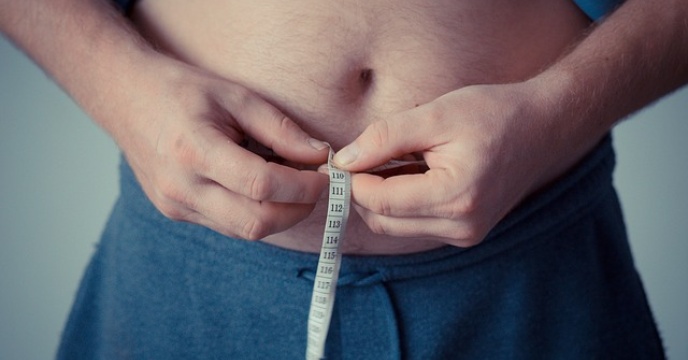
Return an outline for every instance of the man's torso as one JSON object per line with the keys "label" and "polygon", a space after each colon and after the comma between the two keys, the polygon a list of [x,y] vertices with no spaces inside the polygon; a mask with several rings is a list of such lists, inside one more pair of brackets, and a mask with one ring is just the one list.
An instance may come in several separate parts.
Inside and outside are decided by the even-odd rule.
{"label": "man's torso", "polygon": [[[574,42],[581,37],[589,21],[570,0],[448,1],[439,0],[385,1],[350,1],[327,2],[306,0],[287,2],[264,0],[251,2],[211,0],[202,1],[142,0],[134,9],[133,18],[143,33],[163,50],[183,60],[250,88],[281,109],[313,137],[329,142],[337,149],[351,141],[369,124],[430,101],[446,93],[473,84],[513,82],[529,78],[557,59]],[[438,247],[443,244],[432,239],[396,238],[373,234],[353,210],[343,248],[344,253],[371,254],[411,253]],[[287,231],[267,237],[264,241],[286,248],[315,252],[319,250],[326,211],[327,201],[320,201],[309,218]]]}

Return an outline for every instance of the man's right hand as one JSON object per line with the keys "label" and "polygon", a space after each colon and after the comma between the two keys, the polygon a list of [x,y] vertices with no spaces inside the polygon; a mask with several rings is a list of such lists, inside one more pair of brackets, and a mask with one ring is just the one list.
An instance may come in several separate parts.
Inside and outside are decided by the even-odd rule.
{"label": "man's right hand", "polygon": [[197,223],[229,236],[250,239],[258,239],[287,229],[308,216],[327,185],[327,177],[315,171],[299,170],[267,161],[239,145],[247,137],[252,138],[291,162],[314,165],[326,162],[328,152],[326,144],[311,138],[294,122],[255,93],[238,84],[169,59],[163,67],[156,69],[158,81],[143,83],[130,98],[135,100],[119,112],[120,122],[110,118],[110,131],[123,151],[148,197],[163,214],[171,219]]}
{"label": "man's right hand", "polygon": [[324,144],[311,138],[279,110],[242,86],[163,55],[153,49],[121,14],[117,13],[110,2],[89,0],[21,1],[0,0],[0,30],[25,51],[70,94],[89,115],[113,137],[125,154],[145,192],[159,210],[169,218],[201,224],[229,236],[255,240],[286,229],[308,216],[327,184],[327,176],[313,171],[303,171],[269,162],[238,145],[247,135],[292,163],[319,165],[326,161],[328,152]]}

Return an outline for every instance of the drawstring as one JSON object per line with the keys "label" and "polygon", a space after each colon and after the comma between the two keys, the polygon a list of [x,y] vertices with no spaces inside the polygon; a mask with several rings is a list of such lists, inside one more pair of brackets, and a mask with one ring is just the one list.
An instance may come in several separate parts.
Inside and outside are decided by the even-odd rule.
{"label": "drawstring", "polygon": [[389,346],[387,355],[390,360],[401,360],[401,349],[399,328],[397,320],[397,313],[393,305],[389,290],[385,284],[381,282],[379,286],[375,286],[375,289],[381,299],[379,303],[384,309],[387,323],[386,325],[388,337]]}
{"label": "drawstring", "polygon": [[[375,272],[351,273],[341,273],[337,285],[338,288],[367,287],[374,295],[375,299],[374,301],[376,313],[382,313],[382,326],[375,326],[376,330],[381,330],[385,331],[388,346],[384,354],[370,354],[371,358],[380,359],[401,360],[401,354],[399,325],[396,317],[397,313],[391,299],[390,293],[385,282],[386,279],[382,272],[374,271]],[[297,276],[312,282],[315,278],[316,272],[310,269],[301,269]],[[339,309],[340,316],[347,316]],[[337,301],[346,301],[339,298]]]}
{"label": "drawstring", "polygon": [[[376,272],[358,273],[343,273],[339,275],[339,279],[336,287],[347,287],[349,286],[354,287],[367,286],[382,283],[385,279],[381,272],[374,271]],[[310,269],[301,269],[299,272],[298,277],[306,279],[310,281],[314,281],[316,276],[316,272]]]}

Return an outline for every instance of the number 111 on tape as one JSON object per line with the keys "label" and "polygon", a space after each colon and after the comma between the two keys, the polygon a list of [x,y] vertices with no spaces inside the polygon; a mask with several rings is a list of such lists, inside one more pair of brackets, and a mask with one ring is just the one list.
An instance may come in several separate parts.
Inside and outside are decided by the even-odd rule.
{"label": "number 111 on tape", "polygon": [[333,309],[341,259],[339,251],[349,213],[350,196],[350,173],[336,168],[332,164],[333,152],[330,148],[328,167],[330,178],[328,208],[324,234],[314,283],[308,321],[308,330],[306,356],[306,360],[320,360],[324,358],[325,345]]}

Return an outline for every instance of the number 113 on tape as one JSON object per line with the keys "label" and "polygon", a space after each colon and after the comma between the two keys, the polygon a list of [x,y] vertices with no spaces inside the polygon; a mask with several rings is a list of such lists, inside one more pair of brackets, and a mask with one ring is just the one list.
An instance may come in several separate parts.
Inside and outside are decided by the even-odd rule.
{"label": "number 113 on tape", "polygon": [[328,211],[322,245],[313,289],[308,321],[308,331],[306,355],[306,360],[320,360],[324,358],[325,346],[333,309],[341,259],[339,249],[344,233],[349,213],[350,201],[350,187],[351,181],[349,172],[338,169],[332,165],[333,152],[331,148],[328,162],[329,178],[330,176]]}

